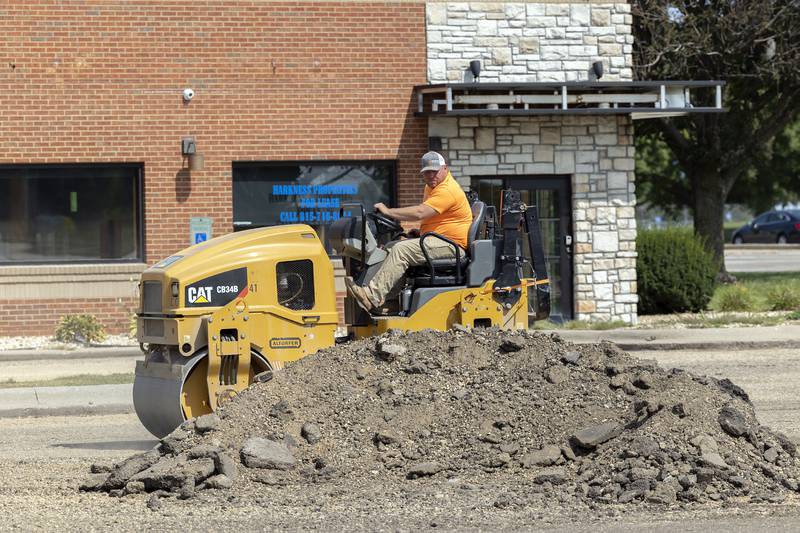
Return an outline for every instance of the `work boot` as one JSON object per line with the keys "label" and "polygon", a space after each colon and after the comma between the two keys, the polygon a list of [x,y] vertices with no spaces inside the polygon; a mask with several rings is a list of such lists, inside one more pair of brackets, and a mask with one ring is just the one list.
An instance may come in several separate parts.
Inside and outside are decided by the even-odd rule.
{"label": "work boot", "polygon": [[355,283],[353,279],[349,276],[344,278],[347,290],[351,297],[353,297],[356,303],[367,312],[370,312],[375,306],[369,297],[365,288]]}

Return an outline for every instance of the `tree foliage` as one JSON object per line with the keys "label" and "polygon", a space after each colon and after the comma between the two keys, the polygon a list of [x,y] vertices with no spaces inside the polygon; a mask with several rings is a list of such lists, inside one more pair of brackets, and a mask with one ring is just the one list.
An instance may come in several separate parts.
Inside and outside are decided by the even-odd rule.
{"label": "tree foliage", "polygon": [[[659,141],[669,147],[675,164],[683,175],[671,174],[673,189],[654,190],[664,194],[670,191],[675,202],[689,200],[694,212],[695,230],[705,238],[724,271],[723,252],[723,205],[739,179],[752,178],[765,160],[776,137],[797,120],[800,100],[800,0],[678,0],[667,2],[656,0],[633,0],[636,74],[639,79],[668,80],[725,80],[724,104],[728,111],[722,114],[694,114],[678,119],[646,121],[637,127],[640,134],[653,136],[652,146],[645,144],[644,149],[657,150]],[[713,105],[714,94],[700,95],[695,105]]]}
{"label": "tree foliage", "polygon": [[769,143],[762,154],[756,160],[753,167],[734,185],[729,197],[730,202],[746,204],[755,212],[761,212],[772,208],[775,203],[800,202],[800,119],[788,126]]}
{"label": "tree foliage", "polygon": [[[734,184],[727,198],[728,203],[744,205],[755,214],[770,210],[777,203],[800,203],[800,119],[788,126],[769,143],[753,165]],[[692,189],[687,177],[659,132],[649,128],[649,133],[643,134],[637,130],[636,143],[636,165],[637,195],[641,201],[660,207],[669,214],[676,215],[684,208],[692,206]]]}

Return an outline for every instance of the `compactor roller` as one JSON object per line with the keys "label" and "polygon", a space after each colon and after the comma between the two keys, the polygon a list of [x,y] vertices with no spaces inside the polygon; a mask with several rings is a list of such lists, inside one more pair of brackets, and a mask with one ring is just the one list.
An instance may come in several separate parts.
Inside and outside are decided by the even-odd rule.
{"label": "compactor roller", "polygon": [[[257,380],[265,381],[286,364],[334,344],[338,320],[333,265],[315,231],[307,225],[289,225],[241,231],[191,246],[149,268],[141,275],[138,338],[146,358],[137,363],[134,387],[134,406],[143,425],[158,438],[170,433],[185,420],[212,412]],[[466,251],[438,234],[428,233],[419,238],[424,250],[427,239],[444,239],[455,247],[453,260],[436,260],[412,269],[379,315],[364,312],[346,297],[344,318],[350,339],[378,335],[390,329],[415,331],[427,328],[445,330],[457,324],[472,327],[496,326],[507,329],[527,329],[531,312],[535,319],[549,316],[549,289],[535,207],[524,206],[514,191],[504,191],[501,225],[481,202],[473,202],[473,219]],[[359,283],[368,283],[387,255],[385,244],[404,236],[402,228],[389,218],[362,212],[361,217],[341,217],[328,228],[329,243],[344,260],[345,272]],[[529,309],[528,288],[535,290],[535,308]],[[522,234],[527,233],[530,260],[525,257]]]}
{"label": "compactor roller", "polygon": [[269,377],[269,373],[285,364],[333,344],[338,320],[332,265],[316,233],[306,225],[292,225],[251,230],[227,235],[188,248],[158,263],[143,273],[140,286],[141,304],[137,321],[139,342],[146,348],[146,359],[137,363],[134,387],[134,405],[141,422],[154,435],[161,437],[169,433],[186,419],[209,413],[251,384],[256,376]]}

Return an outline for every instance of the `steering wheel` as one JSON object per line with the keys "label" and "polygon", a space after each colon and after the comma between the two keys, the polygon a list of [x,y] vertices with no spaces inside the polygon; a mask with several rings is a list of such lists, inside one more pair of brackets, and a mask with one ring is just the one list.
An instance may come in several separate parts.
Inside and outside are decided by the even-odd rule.
{"label": "steering wheel", "polygon": [[404,231],[400,223],[394,219],[378,212],[366,214],[368,219],[370,219],[376,224],[378,233],[388,233],[392,234],[397,233],[401,233]]}

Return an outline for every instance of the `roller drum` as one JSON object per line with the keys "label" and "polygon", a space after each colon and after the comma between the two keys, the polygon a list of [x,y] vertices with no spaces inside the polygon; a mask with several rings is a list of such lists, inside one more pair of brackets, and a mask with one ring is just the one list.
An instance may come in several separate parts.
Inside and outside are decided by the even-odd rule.
{"label": "roller drum", "polygon": [[202,350],[181,364],[137,362],[133,392],[133,399],[135,410],[143,426],[155,436],[161,438],[167,435],[186,420],[182,403],[182,395],[186,381],[192,371],[207,355],[207,350]]}
{"label": "roller drum", "polygon": [[[212,412],[208,399],[207,372],[208,351],[204,348],[191,357],[178,363],[137,361],[133,393],[133,398],[135,410],[143,426],[155,436],[161,439],[170,433],[187,419]],[[252,383],[254,375],[271,370],[271,366],[263,356],[252,349],[248,383]]]}

